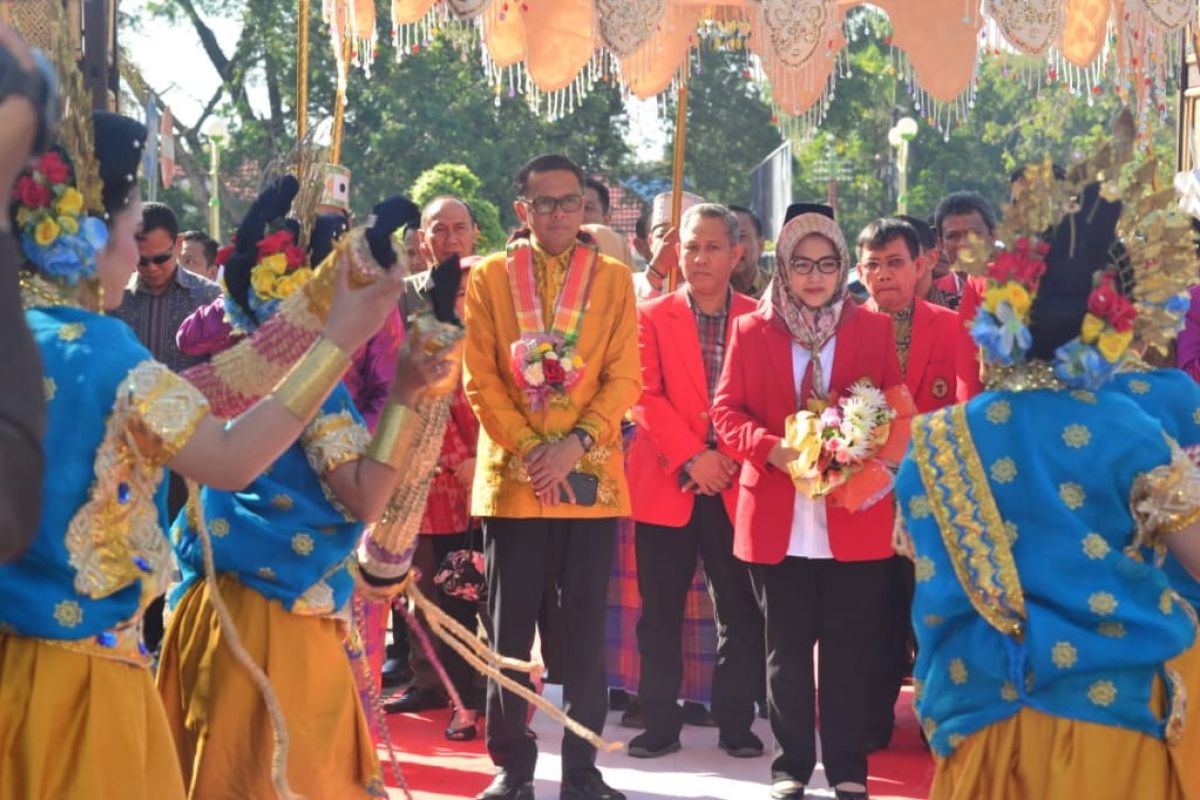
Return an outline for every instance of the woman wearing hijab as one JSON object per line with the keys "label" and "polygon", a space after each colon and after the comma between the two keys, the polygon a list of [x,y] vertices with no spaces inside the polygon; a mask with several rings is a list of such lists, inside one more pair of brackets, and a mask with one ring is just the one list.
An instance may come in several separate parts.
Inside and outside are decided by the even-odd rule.
{"label": "woman wearing hijab", "polygon": [[811,499],[794,487],[786,467],[800,455],[784,445],[785,420],[812,401],[834,401],[863,378],[882,390],[902,386],[904,379],[896,356],[890,319],[847,302],[848,249],[828,207],[810,205],[783,226],[777,251],[778,272],[758,311],[736,320],[712,415],[717,434],[743,458],[734,535],[734,555],[749,563],[752,583],[766,622],[768,711],[775,742],[770,798],[802,798],[816,764],[813,646],[819,642],[821,744],[826,774],[840,800],[866,799],[868,692],[884,604],[893,515],[890,498],[854,514],[825,499]]}

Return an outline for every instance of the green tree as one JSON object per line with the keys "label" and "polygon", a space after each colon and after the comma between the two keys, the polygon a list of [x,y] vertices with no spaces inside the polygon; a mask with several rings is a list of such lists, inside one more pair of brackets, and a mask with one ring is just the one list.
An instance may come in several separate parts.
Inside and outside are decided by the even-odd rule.
{"label": "green tree", "polygon": [[469,203],[480,229],[479,251],[497,250],[505,245],[505,236],[497,206],[489,200],[479,196],[480,180],[464,164],[440,163],[421,173],[410,190],[410,197],[419,206],[423,207],[432,199],[441,195],[453,195]]}
{"label": "green tree", "polygon": [[[750,172],[784,140],[774,124],[772,111],[761,95],[761,88],[746,78],[746,55],[707,48],[701,48],[698,67],[688,81],[689,100],[685,152],[685,182],[689,189],[711,201],[732,204],[749,205],[751,200]],[[672,145],[669,141],[661,158],[637,165],[633,171],[639,178],[670,181]],[[669,117],[673,121],[676,107],[673,100],[668,106]]]}
{"label": "green tree", "polygon": [[[999,209],[1007,198],[1010,173],[1022,164],[1048,157],[1063,165],[1086,153],[1108,134],[1108,126],[1123,102],[1110,85],[1086,96],[1074,96],[1064,84],[1042,81],[1038,89],[1028,85],[1046,65],[1042,61],[1010,54],[985,58],[980,64],[973,104],[966,118],[953,125],[947,135],[931,125],[906,90],[886,49],[891,26],[880,12],[860,9],[855,15],[871,15],[874,33],[848,43],[849,75],[840,78],[827,114],[815,135],[794,138],[796,164],[794,194],[796,200],[823,201],[829,193],[828,181],[820,179],[834,163],[843,165],[846,179],[837,183],[838,220],[849,238],[871,220],[896,211],[895,154],[886,137],[895,120],[905,115],[921,120],[920,130],[910,146],[907,206],[910,214],[930,217],[942,197],[955,190],[979,190]],[[1152,146],[1165,172],[1173,165],[1174,127],[1169,123],[1155,125]]]}
{"label": "green tree", "polygon": [[[523,98],[492,89],[471,34],[449,28],[432,43],[398,62],[381,18],[379,52],[368,76],[354,68],[349,83],[342,161],[353,173],[352,206],[362,216],[376,200],[410,187],[424,170],[443,162],[464,164],[480,179],[479,197],[495,203],[502,227],[514,224],[512,178],[520,164],[540,152],[561,151],[594,172],[621,172],[631,152],[626,141],[627,124],[619,88],[610,83],[599,83],[569,116],[552,123]],[[226,229],[239,217],[256,190],[267,166],[283,157],[295,144],[296,4],[261,0],[154,0],[143,12],[195,30],[201,53],[225,81],[207,102],[204,114],[190,126],[177,124],[177,156],[190,176],[186,186],[163,197],[199,214],[208,204],[205,142],[201,132],[209,115],[218,114],[230,121],[231,140],[225,151],[221,190]],[[325,26],[319,21],[320,3],[312,3],[308,120],[314,125],[333,116],[336,72]],[[231,52],[223,51],[206,20],[218,17],[240,19],[245,27]],[[266,89],[266,110],[258,111],[250,104],[249,86]],[[147,77],[139,101],[151,90],[163,89]]]}

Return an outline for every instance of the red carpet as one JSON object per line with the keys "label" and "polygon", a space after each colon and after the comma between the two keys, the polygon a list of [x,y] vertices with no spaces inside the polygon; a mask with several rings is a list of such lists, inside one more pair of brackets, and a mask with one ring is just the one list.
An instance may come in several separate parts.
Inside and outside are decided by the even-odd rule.
{"label": "red carpet", "polygon": [[[716,734],[712,729],[686,728],[684,734],[684,750],[675,755],[648,761],[634,760],[620,752],[602,756],[601,764],[609,781],[628,794],[631,800],[675,797],[732,800],[765,796],[769,765],[768,758],[740,760],[728,759],[713,747]],[[442,735],[450,711],[445,710],[416,715],[390,715],[390,731],[407,784],[417,800],[469,799],[489,783],[493,770],[481,737],[469,743],[448,743]],[[870,789],[873,800],[918,800],[927,796],[932,776],[932,760],[920,740],[917,723],[911,710],[911,690],[906,688],[897,706],[898,724],[890,749],[870,756]],[[536,786],[538,798],[557,797],[556,777],[561,732],[540,715],[533,724],[539,733],[541,753]],[[605,731],[611,736],[626,742],[635,733],[616,726],[614,713]],[[832,797],[832,791],[818,788],[825,785],[822,775],[814,776],[810,797]],[[379,751],[389,786],[395,786],[382,744]],[[761,720],[755,730],[769,743],[769,730]],[[401,791],[393,790],[392,797],[402,797]]]}

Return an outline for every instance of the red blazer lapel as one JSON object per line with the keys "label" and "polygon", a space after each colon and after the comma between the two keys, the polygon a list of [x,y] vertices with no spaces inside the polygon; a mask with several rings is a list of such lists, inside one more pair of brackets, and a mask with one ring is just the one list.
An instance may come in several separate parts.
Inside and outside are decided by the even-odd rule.
{"label": "red blazer lapel", "polygon": [[767,320],[768,324],[762,327],[763,353],[766,369],[771,372],[778,400],[787,415],[793,414],[798,408],[797,392],[793,367],[792,348],[793,339],[781,320],[775,319],[774,309],[769,309],[752,312]]}
{"label": "red blazer lapel", "polygon": [[905,374],[905,382],[912,397],[916,397],[932,352],[935,332],[932,328],[934,315],[927,306],[926,302],[918,299],[914,301],[914,308],[911,323],[911,335]]}
{"label": "red blazer lapel", "polygon": [[836,340],[829,391],[831,399],[848,387],[858,376],[853,374],[854,365],[860,348],[863,344],[858,322],[859,317],[857,304],[848,296],[843,306],[842,314],[836,333]]}
{"label": "red blazer lapel", "polygon": [[684,288],[676,291],[668,302],[670,315],[674,321],[672,328],[672,344],[668,347],[674,350],[673,356],[680,359],[684,370],[690,377],[696,390],[706,406],[711,404],[701,348],[696,321]]}

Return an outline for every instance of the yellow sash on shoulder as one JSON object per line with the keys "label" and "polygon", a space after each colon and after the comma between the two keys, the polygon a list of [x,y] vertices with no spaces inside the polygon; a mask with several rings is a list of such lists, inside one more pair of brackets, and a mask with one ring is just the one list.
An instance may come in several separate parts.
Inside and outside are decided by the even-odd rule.
{"label": "yellow sash on shoulder", "polygon": [[957,578],[977,612],[995,629],[1018,640],[1022,638],[1026,613],[1024,597],[1009,538],[968,425],[965,405],[957,405],[915,418],[912,428],[913,457],[917,465],[934,515]]}

